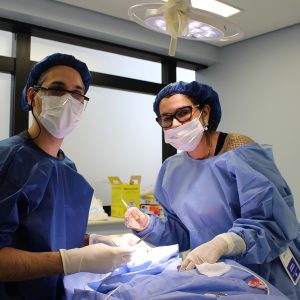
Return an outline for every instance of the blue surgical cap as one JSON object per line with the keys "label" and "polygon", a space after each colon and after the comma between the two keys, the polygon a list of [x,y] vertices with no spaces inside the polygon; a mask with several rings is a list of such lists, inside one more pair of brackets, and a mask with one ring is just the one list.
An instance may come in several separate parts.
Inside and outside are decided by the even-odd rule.
{"label": "blue surgical cap", "polygon": [[42,60],[35,64],[29,74],[28,79],[22,93],[22,99],[21,97],[22,106],[23,110],[27,111],[31,110],[31,106],[27,102],[27,92],[29,88],[37,84],[40,77],[43,73],[52,67],[59,65],[63,65],[68,66],[76,70],[80,73],[85,89],[85,93],[88,91],[91,80],[91,75],[85,63],[77,59],[71,55],[59,53],[55,53],[46,57]]}
{"label": "blue surgical cap", "polygon": [[166,97],[170,96],[174,94],[183,94],[189,97],[199,104],[202,109],[206,104],[210,106],[209,129],[216,130],[220,122],[221,118],[221,108],[217,92],[213,90],[210,86],[200,83],[196,81],[188,82],[179,81],[167,85],[158,93],[156,97],[153,105],[153,109],[157,116],[159,116],[159,105],[161,100]]}

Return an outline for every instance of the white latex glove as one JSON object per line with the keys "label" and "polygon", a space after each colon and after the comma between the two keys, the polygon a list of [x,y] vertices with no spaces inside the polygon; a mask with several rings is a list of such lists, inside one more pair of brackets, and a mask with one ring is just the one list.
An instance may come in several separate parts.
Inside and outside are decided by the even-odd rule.
{"label": "white latex glove", "polygon": [[125,233],[127,234],[115,235],[104,235],[90,234],[89,240],[89,244],[103,243],[110,246],[117,247],[123,247],[134,246],[140,239],[140,238],[131,233]]}
{"label": "white latex glove", "polygon": [[230,256],[243,254],[246,250],[246,245],[243,239],[238,235],[234,233],[230,232],[228,233],[224,233],[217,236],[210,241],[199,246],[191,251],[187,256],[183,262],[181,266],[180,271],[189,270],[195,268],[195,266],[204,263],[208,263],[212,264],[217,262],[222,256]]}
{"label": "white latex glove", "polygon": [[145,229],[146,229],[150,222],[150,217],[142,212],[136,207],[129,207],[125,213],[125,226],[136,231],[141,231]]}
{"label": "white latex glove", "polygon": [[76,248],[68,250],[62,249],[59,250],[62,258],[63,266],[65,275],[81,272],[101,273],[105,273],[110,272],[116,269],[120,265],[129,261],[134,250],[129,248],[111,247],[107,245],[99,243],[80,248]]}
{"label": "white latex glove", "polygon": [[215,237],[214,239],[199,246],[192,250],[187,256],[183,262],[179,271],[190,270],[196,267],[194,266],[200,264],[207,262],[210,263],[214,263],[218,261],[221,256],[227,251],[227,244],[225,240],[219,237]]}

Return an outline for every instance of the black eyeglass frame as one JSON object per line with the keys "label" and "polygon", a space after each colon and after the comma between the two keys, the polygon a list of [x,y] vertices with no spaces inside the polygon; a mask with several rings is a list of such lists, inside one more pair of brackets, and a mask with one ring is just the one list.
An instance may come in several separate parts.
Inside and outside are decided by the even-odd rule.
{"label": "black eyeglass frame", "polygon": [[[155,119],[160,126],[164,129],[171,128],[173,123],[174,118],[178,121],[182,123],[188,122],[192,118],[193,114],[192,112],[194,108],[200,107],[199,106],[199,104],[195,105],[190,105],[181,107],[176,110],[174,114],[169,114],[167,113],[159,116]],[[175,115],[179,114],[177,113],[183,110],[181,109],[185,109],[188,108],[190,109],[190,116],[189,118],[185,120],[181,120]],[[162,121],[162,117],[167,117],[171,118],[170,125],[168,126],[163,126]]]}
{"label": "black eyeglass frame", "polygon": [[[55,88],[48,88],[37,85],[36,86],[35,84],[34,89],[43,91],[48,92],[46,91],[60,92],[64,93],[62,92],[68,93],[72,95],[75,95],[79,97],[82,97],[83,100],[88,101],[91,99],[87,97],[86,96],[79,93],[75,91],[72,91],[64,89],[59,87]],[[80,100],[75,97],[73,97],[77,100]]]}

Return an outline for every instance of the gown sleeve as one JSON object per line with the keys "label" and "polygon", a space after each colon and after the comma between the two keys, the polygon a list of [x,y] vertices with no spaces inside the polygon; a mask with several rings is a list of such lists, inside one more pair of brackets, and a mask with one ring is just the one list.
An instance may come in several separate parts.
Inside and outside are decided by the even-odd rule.
{"label": "gown sleeve", "polygon": [[167,159],[162,166],[159,173],[156,183],[155,190],[155,197],[158,202],[162,205],[164,212],[164,217],[163,219],[153,214],[150,215],[151,221],[148,227],[144,231],[135,233],[141,237],[149,232],[154,232],[147,237],[147,241],[156,246],[166,246],[168,245],[179,244],[179,251],[184,251],[190,249],[190,244],[189,231],[174,212],[170,204],[167,193],[164,190],[163,186],[163,182],[168,162],[167,163]]}
{"label": "gown sleeve", "polygon": [[[29,169],[26,160],[19,162],[19,157],[16,158],[16,154],[20,148],[16,147],[2,147],[0,150],[0,199],[0,248],[8,246],[13,246],[14,241],[13,237],[19,226],[22,218],[28,216],[32,210],[36,208],[41,200],[48,181],[49,171],[44,168],[42,164],[38,164]],[[27,176],[25,175],[29,172]],[[39,185],[36,184],[37,181]]]}
{"label": "gown sleeve", "polygon": [[[17,204],[17,200],[19,197],[18,188],[8,179],[9,167],[14,159],[15,153],[17,149],[13,147],[9,147],[6,143],[2,141],[0,148],[0,208],[0,248],[11,246],[12,242],[11,232],[15,231],[18,225],[19,221],[19,210]],[[23,207],[26,211],[27,204],[23,200]]]}
{"label": "gown sleeve", "polygon": [[270,154],[257,145],[244,148],[236,149],[232,158],[226,162],[227,170],[236,181],[238,197],[240,204],[241,213],[239,218],[234,221],[233,226],[229,231],[237,233],[245,240],[247,249],[245,255],[238,260],[243,264],[261,264],[266,262],[270,262],[280,255],[298,235],[298,223],[293,204],[293,197],[290,189],[277,168]]}

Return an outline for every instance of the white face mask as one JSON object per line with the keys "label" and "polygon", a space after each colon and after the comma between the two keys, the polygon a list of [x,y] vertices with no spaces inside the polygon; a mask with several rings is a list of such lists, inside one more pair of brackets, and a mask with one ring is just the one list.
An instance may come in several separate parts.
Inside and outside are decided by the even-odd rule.
{"label": "white face mask", "polygon": [[66,94],[62,96],[41,96],[42,104],[42,111],[38,117],[40,122],[50,134],[57,138],[62,138],[69,134],[75,127],[77,123],[81,118],[82,113],[84,109],[84,104],[74,98],[70,94]]}
{"label": "white face mask", "polygon": [[170,144],[174,147],[179,150],[187,151],[191,151],[195,149],[199,143],[203,135],[204,129],[200,121],[199,120],[199,119],[201,117],[193,119],[193,120],[178,127],[167,130],[164,131],[164,138],[166,143]]}

